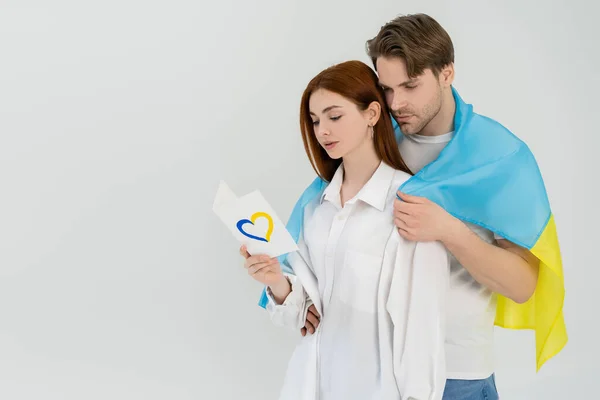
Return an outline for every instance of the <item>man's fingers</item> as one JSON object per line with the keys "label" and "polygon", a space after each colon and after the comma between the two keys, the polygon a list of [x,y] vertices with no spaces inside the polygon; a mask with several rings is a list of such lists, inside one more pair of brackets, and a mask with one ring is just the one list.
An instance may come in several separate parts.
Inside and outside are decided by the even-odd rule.
{"label": "man's fingers", "polygon": [[408,231],[409,227],[407,223],[402,219],[400,218],[395,218],[394,221],[394,225],[395,223],[396,227],[403,230]]}
{"label": "man's fingers", "polygon": [[397,192],[397,193],[401,200],[402,200],[407,203],[420,204],[424,203],[427,199],[423,197],[417,196],[409,195],[400,191]]}
{"label": "man's fingers", "polygon": [[301,329],[301,335],[304,336],[305,336],[307,331],[305,327],[304,327],[302,328]]}
{"label": "man's fingers", "polygon": [[394,213],[398,215],[401,214],[410,214],[413,210],[414,204],[404,202],[400,200],[396,199],[394,201],[394,205],[393,210],[394,208]]}
{"label": "man's fingers", "polygon": [[315,332],[315,328],[309,320],[307,318],[307,321],[305,323],[305,327],[310,334],[313,334]]}
{"label": "man's fingers", "polygon": [[396,210],[394,210],[393,214],[394,218],[398,218],[404,220],[405,220],[412,215],[405,212]]}
{"label": "man's fingers", "polygon": [[319,319],[313,314],[309,312],[308,314],[307,312],[307,320],[314,328],[318,327],[319,323]]}
{"label": "man's fingers", "polygon": [[401,228],[397,228],[398,231],[400,236],[410,241],[414,241],[415,238],[413,234],[408,231]]}
{"label": "man's fingers", "polygon": [[311,305],[308,309],[308,311],[314,315],[318,318],[320,319],[320,316],[314,305]]}
{"label": "man's fingers", "polygon": [[306,332],[313,334],[318,326],[320,322],[320,316],[316,309],[317,308],[313,305],[312,305],[308,308],[307,312],[308,310],[306,317],[305,326]]}

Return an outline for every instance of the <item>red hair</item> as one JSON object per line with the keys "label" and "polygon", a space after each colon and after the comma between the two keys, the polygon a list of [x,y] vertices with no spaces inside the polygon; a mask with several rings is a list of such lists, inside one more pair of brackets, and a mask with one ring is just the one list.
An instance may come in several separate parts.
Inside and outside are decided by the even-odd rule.
{"label": "red hair", "polygon": [[340,95],[357,105],[360,110],[365,111],[372,102],[378,102],[381,107],[381,114],[379,120],[374,126],[374,145],[378,158],[393,168],[412,174],[400,155],[390,115],[387,108],[383,91],[378,84],[378,78],[374,71],[365,63],[358,61],[349,61],[327,68],[321,72],[310,81],[302,96],[300,110],[300,126],[305,149],[313,168],[320,177],[329,183],[342,161],[342,159],[331,159],[316,138],[309,108],[309,103],[311,95],[320,88]]}

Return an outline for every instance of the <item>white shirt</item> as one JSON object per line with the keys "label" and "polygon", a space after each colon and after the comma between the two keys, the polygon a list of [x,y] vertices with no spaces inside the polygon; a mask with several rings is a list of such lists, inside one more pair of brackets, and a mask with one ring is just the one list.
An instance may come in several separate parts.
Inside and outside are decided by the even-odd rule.
{"label": "white shirt", "polygon": [[[448,378],[457,379],[483,379],[489,377],[494,371],[494,358],[493,337],[497,298],[493,292],[477,282],[461,264],[448,252],[451,264],[450,291],[447,309],[447,320],[448,318],[446,345],[447,372]],[[454,135],[453,131],[443,135],[435,136],[424,136],[416,134],[405,135],[399,143],[399,150],[406,164],[413,173],[420,171],[423,167],[436,159]],[[486,229],[474,224],[466,223],[468,227],[486,242],[492,243],[501,237]]]}
{"label": "white shirt", "polygon": [[425,136],[417,134],[404,135],[399,143],[399,149],[405,163],[409,168],[414,175],[426,165],[433,161],[438,157],[440,153],[450,141],[455,133],[453,131],[445,134],[436,136]]}
{"label": "white shirt", "polygon": [[400,237],[393,223],[393,203],[398,187],[411,176],[381,163],[371,178],[354,198],[340,205],[340,192],[343,175],[343,165],[338,170],[322,196],[305,209],[304,229],[299,245],[300,251],[289,255],[288,259],[296,274],[291,276],[292,290],[282,305],[277,305],[269,294],[267,309],[276,324],[288,326],[297,331],[304,326],[307,306],[314,303],[322,318],[316,333],[301,339],[290,361],[280,398],[288,400],[300,399],[339,400],[424,400],[441,399],[446,381],[444,340],[445,336],[445,307],[449,282],[449,259],[443,246],[438,242],[410,242]]}

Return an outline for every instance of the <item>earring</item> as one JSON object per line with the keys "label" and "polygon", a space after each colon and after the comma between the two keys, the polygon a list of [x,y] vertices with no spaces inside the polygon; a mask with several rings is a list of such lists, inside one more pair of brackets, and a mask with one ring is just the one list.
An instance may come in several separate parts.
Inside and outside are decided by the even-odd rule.
{"label": "earring", "polygon": [[374,127],[371,125],[369,125],[370,131],[370,135],[372,140],[374,137]]}

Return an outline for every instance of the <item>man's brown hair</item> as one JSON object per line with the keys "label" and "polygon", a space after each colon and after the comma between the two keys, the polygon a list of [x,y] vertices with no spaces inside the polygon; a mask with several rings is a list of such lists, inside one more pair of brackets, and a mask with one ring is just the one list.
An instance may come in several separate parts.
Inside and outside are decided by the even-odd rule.
{"label": "man's brown hair", "polygon": [[377,57],[402,58],[406,63],[407,72],[410,78],[420,75],[428,68],[437,76],[442,68],[454,62],[454,48],[451,38],[444,28],[433,18],[425,14],[420,13],[410,15],[400,16],[382,26],[378,34],[372,39],[367,41],[367,52],[372,61],[375,68]]}

